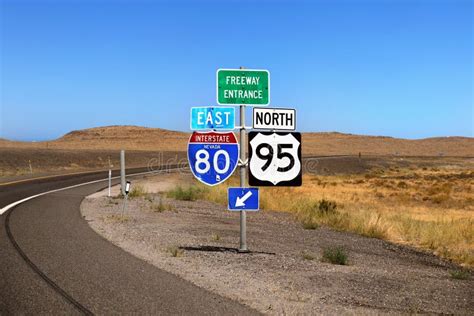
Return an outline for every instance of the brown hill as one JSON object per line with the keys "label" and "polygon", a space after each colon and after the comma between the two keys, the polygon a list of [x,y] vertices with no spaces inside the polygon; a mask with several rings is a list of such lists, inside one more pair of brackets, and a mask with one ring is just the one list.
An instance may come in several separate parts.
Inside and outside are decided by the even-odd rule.
{"label": "brown hill", "polygon": [[124,149],[129,150],[162,151],[185,151],[187,142],[189,138],[189,134],[182,132],[173,131],[157,128],[150,128],[134,126],[108,126],[106,127],[99,127],[80,130],[72,131],[55,140],[39,142],[16,142],[0,139],[0,147],[29,148],[69,149],[89,149],[112,150]]}
{"label": "brown hill", "polygon": [[[360,152],[364,155],[370,154],[381,155],[430,156],[457,156],[474,157],[474,138],[464,137],[442,137],[411,140],[377,136],[369,136],[335,133],[303,133],[303,155],[325,155],[356,154]],[[0,139],[0,147],[7,148],[24,148],[77,149],[82,150],[86,149],[115,150],[121,149],[132,150],[159,151],[186,151],[186,146],[190,133],[173,131],[157,128],[149,128],[134,126],[109,126],[73,131],[56,140],[44,142],[19,142]]]}
{"label": "brown hill", "polygon": [[451,156],[474,157],[474,138],[464,137],[440,137],[411,140],[380,136],[369,136],[335,133],[303,133],[303,153],[306,155],[327,155],[350,154],[357,154],[360,152],[363,154],[388,155],[417,156]]}

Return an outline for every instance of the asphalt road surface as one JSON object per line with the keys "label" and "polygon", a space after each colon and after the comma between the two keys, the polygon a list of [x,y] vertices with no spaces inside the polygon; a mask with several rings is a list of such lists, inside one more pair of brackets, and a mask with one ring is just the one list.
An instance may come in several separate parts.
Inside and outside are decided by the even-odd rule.
{"label": "asphalt road surface", "polygon": [[[108,183],[105,181],[44,195],[16,206],[0,216],[0,314],[131,314],[256,314],[256,312],[236,302],[211,293],[173,275],[159,269],[125,252],[107,241],[94,232],[80,215],[80,203],[85,196],[105,187]],[[105,178],[107,174],[95,172],[88,174],[56,177],[48,179],[41,179],[6,185],[0,185],[0,208],[18,200],[40,193],[81,183]],[[127,173],[146,171],[135,168]]]}

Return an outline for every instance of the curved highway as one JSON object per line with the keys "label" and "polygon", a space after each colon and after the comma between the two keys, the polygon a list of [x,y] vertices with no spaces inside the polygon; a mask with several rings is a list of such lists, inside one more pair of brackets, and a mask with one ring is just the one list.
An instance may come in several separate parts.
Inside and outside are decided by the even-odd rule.
{"label": "curved highway", "polygon": [[[125,252],[107,241],[94,232],[80,215],[80,203],[84,197],[107,186],[107,180],[43,195],[20,204],[10,209],[0,216],[0,315],[19,314],[182,314],[255,314],[256,312],[236,302],[209,292],[171,274],[157,268]],[[44,192],[106,178],[106,172],[93,172],[93,173],[62,176],[25,181],[0,186],[0,208],[22,199]],[[147,171],[145,169],[127,170],[129,174]]]}

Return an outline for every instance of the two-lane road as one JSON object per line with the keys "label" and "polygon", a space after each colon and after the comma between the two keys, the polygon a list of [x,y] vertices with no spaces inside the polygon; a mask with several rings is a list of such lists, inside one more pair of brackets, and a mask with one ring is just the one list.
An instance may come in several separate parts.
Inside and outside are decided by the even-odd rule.
{"label": "two-lane road", "polygon": [[[0,216],[0,314],[194,314],[255,314],[256,312],[233,301],[199,288],[188,282],[155,267],[127,253],[105,240],[93,231],[80,215],[80,203],[84,197],[106,186],[105,181],[43,195],[14,207]],[[0,186],[0,208],[18,200],[40,193],[82,183],[105,178],[105,173],[92,173],[35,180]],[[133,173],[145,171],[137,169],[127,171]]]}

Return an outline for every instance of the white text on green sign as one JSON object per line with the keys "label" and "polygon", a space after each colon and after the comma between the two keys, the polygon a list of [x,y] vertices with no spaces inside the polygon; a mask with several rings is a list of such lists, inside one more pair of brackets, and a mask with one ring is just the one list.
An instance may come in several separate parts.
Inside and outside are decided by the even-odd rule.
{"label": "white text on green sign", "polygon": [[223,105],[268,105],[270,102],[270,79],[269,72],[265,70],[237,69],[219,69],[217,72],[217,103]]}

